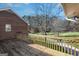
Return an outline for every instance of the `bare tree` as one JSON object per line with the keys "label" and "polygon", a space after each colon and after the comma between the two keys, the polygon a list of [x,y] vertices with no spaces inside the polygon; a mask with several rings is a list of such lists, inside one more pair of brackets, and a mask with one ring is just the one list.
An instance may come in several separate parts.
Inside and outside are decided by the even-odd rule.
{"label": "bare tree", "polygon": [[[44,35],[47,35],[46,31],[47,31],[48,24],[49,24],[48,20],[50,20],[50,18],[52,15],[52,10],[54,6],[50,3],[46,4],[47,3],[42,3],[40,4],[36,4],[36,7],[33,9],[37,10],[35,12],[37,16],[38,27],[42,30],[40,31],[42,31],[46,34]],[[41,15],[39,18],[40,13]]]}
{"label": "bare tree", "polygon": [[[56,16],[56,18],[55,19],[58,19],[58,16],[59,16],[60,12],[64,11],[61,9],[61,5],[60,4],[52,4],[52,3],[38,3],[38,4],[35,4],[35,6],[33,8],[35,12],[36,15],[34,16],[33,17],[31,16],[31,18],[29,19],[29,22],[31,26],[38,28],[40,30],[40,32],[44,32],[45,35],[47,35],[47,31],[48,31],[49,27],[52,27],[52,29],[54,29],[54,26],[56,28],[54,25],[55,23],[53,23],[54,20],[52,18],[54,18]],[[52,10],[57,7],[59,7],[59,10],[57,12],[55,12],[56,13],[56,15],[53,14]],[[50,24],[50,21],[52,21],[52,23]],[[50,25],[51,25],[51,26]]]}

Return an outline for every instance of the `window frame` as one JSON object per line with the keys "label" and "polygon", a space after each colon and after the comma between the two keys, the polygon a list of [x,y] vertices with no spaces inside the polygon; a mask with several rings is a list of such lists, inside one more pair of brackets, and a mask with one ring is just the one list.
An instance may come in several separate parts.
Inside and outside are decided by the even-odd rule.
{"label": "window frame", "polygon": [[5,24],[5,32],[11,32],[12,30],[12,29],[11,26],[12,28],[11,24]]}

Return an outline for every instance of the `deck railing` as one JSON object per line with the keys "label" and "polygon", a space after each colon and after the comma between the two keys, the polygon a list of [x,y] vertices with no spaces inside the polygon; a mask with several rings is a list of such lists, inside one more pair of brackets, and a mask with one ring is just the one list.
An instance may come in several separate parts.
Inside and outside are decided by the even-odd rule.
{"label": "deck railing", "polygon": [[56,38],[50,38],[52,39],[48,38],[45,39],[41,37],[38,38],[40,39],[36,38],[32,38],[31,36],[31,41],[35,44],[41,44],[39,45],[45,46],[52,49],[65,53],[75,56],[79,56],[79,49],[76,48],[68,44],[69,43],[62,42],[59,40],[54,39]]}

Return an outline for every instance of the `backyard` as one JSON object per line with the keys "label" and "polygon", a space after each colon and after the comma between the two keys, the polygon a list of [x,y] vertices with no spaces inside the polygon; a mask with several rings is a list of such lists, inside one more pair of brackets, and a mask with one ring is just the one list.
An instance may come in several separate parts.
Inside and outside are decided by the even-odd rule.
{"label": "backyard", "polygon": [[37,39],[43,41],[46,39],[44,38],[48,39],[49,39],[49,38],[53,40],[53,39],[60,40],[60,39],[64,42],[73,46],[77,48],[79,48],[79,32],[66,32],[62,33],[59,33],[59,36],[54,35],[54,33],[47,33],[47,35],[45,35],[41,33],[39,33],[29,34],[32,39]]}

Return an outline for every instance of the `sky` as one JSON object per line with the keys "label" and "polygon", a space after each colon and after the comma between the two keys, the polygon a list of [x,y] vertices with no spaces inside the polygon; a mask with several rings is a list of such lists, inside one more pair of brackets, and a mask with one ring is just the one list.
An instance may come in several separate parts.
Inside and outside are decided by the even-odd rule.
{"label": "sky", "polygon": [[[49,6],[50,5],[53,7],[50,7],[52,11],[51,14],[52,15],[57,16],[61,18],[64,18],[65,17],[63,9],[61,4],[57,3],[50,3],[52,4],[48,3],[6,3],[8,4],[4,3],[0,3],[0,9],[9,8],[15,12],[20,16],[23,17],[21,16],[28,15],[36,15],[36,11],[38,11],[34,9],[39,7],[38,6],[45,4],[45,6],[48,6],[47,9]],[[42,14],[41,12],[40,14]],[[45,8],[45,10],[46,10],[46,9]],[[50,9],[49,8],[49,10],[50,10]]]}

